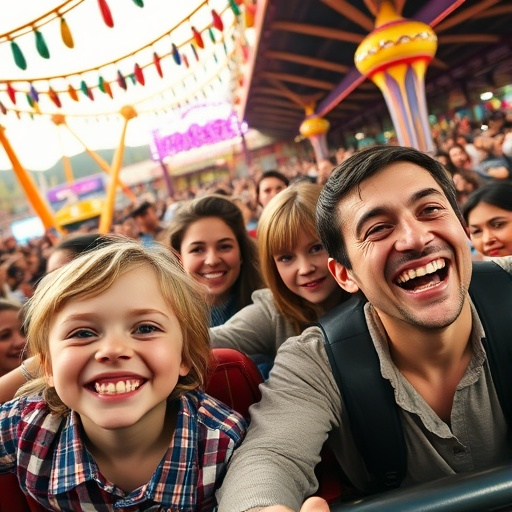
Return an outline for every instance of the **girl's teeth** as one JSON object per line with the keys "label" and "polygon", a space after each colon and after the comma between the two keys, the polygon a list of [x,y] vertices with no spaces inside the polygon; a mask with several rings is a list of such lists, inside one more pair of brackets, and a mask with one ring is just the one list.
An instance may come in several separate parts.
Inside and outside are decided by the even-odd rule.
{"label": "girl's teeth", "polygon": [[127,393],[135,390],[141,385],[140,381],[136,380],[128,380],[126,381],[119,381],[116,383],[111,382],[105,383],[101,383],[96,382],[94,386],[95,390],[98,394],[105,394],[110,395]]}

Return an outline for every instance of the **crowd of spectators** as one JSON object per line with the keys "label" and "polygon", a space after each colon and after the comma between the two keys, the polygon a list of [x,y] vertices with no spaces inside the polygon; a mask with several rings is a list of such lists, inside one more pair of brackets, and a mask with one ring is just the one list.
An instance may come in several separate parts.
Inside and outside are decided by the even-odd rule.
{"label": "crowd of spectators", "polygon": [[[241,349],[256,361],[263,376],[267,378],[277,350],[284,340],[315,323],[318,317],[347,299],[348,295],[336,284],[327,267],[328,256],[316,230],[315,211],[320,190],[333,170],[357,150],[338,147],[331,157],[315,164],[294,158],[272,170],[251,172],[248,176],[214,183],[192,190],[181,191],[166,199],[150,192],[140,195],[137,203],[115,212],[111,231],[147,245],[161,242],[177,255],[184,270],[200,283],[208,306],[212,346],[227,346]],[[455,121],[451,130],[433,133],[436,150],[434,157],[441,162],[453,180],[458,194],[457,200],[466,221],[475,259],[512,254],[512,119],[503,111],[494,111],[485,123],[477,126],[465,117]],[[0,238],[0,301],[3,305],[0,317],[0,343],[5,350],[1,353],[0,376],[13,369],[11,363],[22,362],[25,339],[18,311],[35,294],[36,299],[43,284],[36,290],[41,279],[85,252],[104,244],[95,226],[88,226],[60,237],[49,231],[43,236],[21,244],[12,236]],[[266,345],[261,343],[263,327],[270,333]],[[30,363],[35,366],[38,362],[31,358]]]}
{"label": "crowd of spectators", "polygon": [[[242,212],[246,228],[251,236],[255,237],[258,220],[264,207],[272,197],[291,183],[303,180],[323,184],[335,166],[341,163],[353,153],[356,149],[339,147],[332,151],[331,157],[315,164],[311,160],[292,157],[274,169],[265,171],[256,167],[250,170],[247,176],[229,180],[225,179],[186,190],[177,190],[172,197],[163,198],[150,189],[141,194],[138,203],[115,212],[112,232],[150,243],[154,240],[166,242],[166,229],[172,222],[178,209],[191,199],[215,193],[224,195],[234,202]],[[490,113],[485,121],[476,123],[467,117],[455,118],[450,124],[450,128],[442,130],[435,128],[432,133],[436,150],[434,155],[446,168],[453,178],[457,189],[459,202],[462,208],[469,195],[489,182],[510,180],[512,170],[512,115],[502,110],[497,110]],[[10,235],[0,238],[0,296],[22,302],[32,295],[34,287],[45,271],[47,261],[54,248],[63,239],[50,231],[42,237],[20,244]],[[95,227],[88,227],[69,234],[64,238],[85,232],[95,232]],[[390,139],[389,144],[397,143]]]}

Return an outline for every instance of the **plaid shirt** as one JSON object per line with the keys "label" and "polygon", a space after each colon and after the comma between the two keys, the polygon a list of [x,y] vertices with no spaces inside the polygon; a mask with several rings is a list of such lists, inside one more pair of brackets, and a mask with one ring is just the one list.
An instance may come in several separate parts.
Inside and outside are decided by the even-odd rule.
{"label": "plaid shirt", "polygon": [[215,491],[220,485],[233,450],[242,442],[246,427],[244,420],[222,403],[200,392],[190,392],[181,396],[177,423],[170,447],[148,483],[128,494],[118,488],[102,476],[97,465],[85,447],[80,436],[81,424],[78,414],[72,412],[64,418],[52,415],[41,397],[15,399],[2,405],[0,409],[0,472],[16,472],[23,491],[33,497],[44,506],[54,511],[126,511],[208,512],[216,510]]}

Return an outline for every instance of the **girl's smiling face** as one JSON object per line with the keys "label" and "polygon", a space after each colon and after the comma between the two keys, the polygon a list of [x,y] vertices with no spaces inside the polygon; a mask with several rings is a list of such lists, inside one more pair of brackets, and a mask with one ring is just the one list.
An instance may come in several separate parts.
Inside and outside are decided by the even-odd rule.
{"label": "girl's smiling face", "polygon": [[279,274],[285,285],[290,291],[314,304],[321,304],[326,301],[335,293],[340,292],[340,288],[328,270],[328,256],[322,244],[318,238],[303,231],[299,233],[295,247],[274,255],[274,260]]}
{"label": "girl's smiling face", "polygon": [[167,399],[175,387],[180,376],[185,376],[190,369],[182,359],[183,335],[178,319],[162,295],[156,274],[148,265],[125,272],[104,292],[96,296],[70,300],[60,309],[52,320],[49,331],[49,348],[50,358],[46,370],[47,378],[65,404],[80,415],[84,428],[89,436],[106,429],[111,430],[131,428],[138,424],[148,429],[148,435],[162,427],[166,409]]}

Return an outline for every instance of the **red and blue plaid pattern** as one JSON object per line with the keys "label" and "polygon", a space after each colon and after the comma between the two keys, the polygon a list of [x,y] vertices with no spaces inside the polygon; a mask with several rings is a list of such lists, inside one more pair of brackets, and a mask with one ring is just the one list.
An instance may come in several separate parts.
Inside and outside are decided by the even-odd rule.
{"label": "red and blue plaid pattern", "polygon": [[120,510],[124,512],[149,511],[211,512],[216,509],[215,491],[220,486],[233,451],[242,441],[246,427],[242,417],[214,398],[199,392],[190,392],[181,397],[176,427],[169,449],[148,483],[126,495],[101,475],[95,462],[82,442],[79,416],[72,412],[67,417],[59,418],[51,414],[41,397],[16,399],[0,406],[0,472],[16,472],[23,491],[33,497],[44,506],[54,511],[86,511],[109,512]]}

